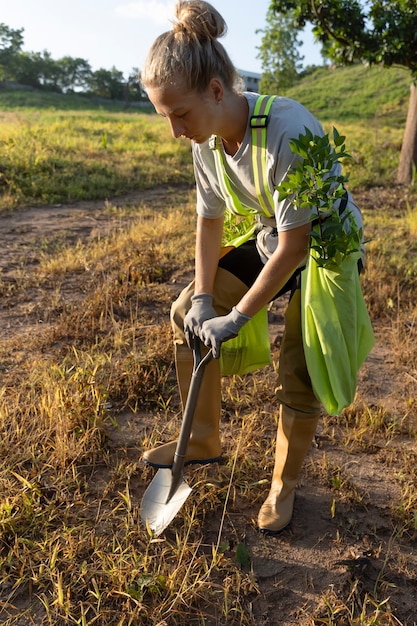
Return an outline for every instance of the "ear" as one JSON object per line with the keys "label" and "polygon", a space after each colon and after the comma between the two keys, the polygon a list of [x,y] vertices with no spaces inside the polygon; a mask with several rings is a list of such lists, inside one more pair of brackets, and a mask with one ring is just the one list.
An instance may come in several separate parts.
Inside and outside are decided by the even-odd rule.
{"label": "ear", "polygon": [[222,100],[223,100],[224,94],[224,88],[222,82],[219,78],[213,78],[210,80],[209,87],[209,91],[216,103]]}

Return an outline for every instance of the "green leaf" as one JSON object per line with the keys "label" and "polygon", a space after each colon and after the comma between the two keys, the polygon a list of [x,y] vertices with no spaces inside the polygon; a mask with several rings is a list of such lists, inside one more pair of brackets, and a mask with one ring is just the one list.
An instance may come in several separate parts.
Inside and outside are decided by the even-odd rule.
{"label": "green leaf", "polygon": [[242,567],[249,568],[251,564],[250,557],[249,553],[245,545],[241,543],[240,542],[237,546],[236,551],[236,559],[237,561]]}
{"label": "green leaf", "polygon": [[[289,144],[293,152],[300,157],[289,171],[286,179],[277,188],[280,200],[289,198],[294,208],[302,208],[310,211],[313,219],[319,215],[324,218],[311,234],[311,247],[318,255],[317,262],[322,267],[335,266],[342,261],[345,256],[357,250],[361,243],[361,235],[351,215],[346,212],[343,216],[339,216],[338,210],[335,206],[335,202],[345,194],[344,183],[348,180],[344,175],[332,173],[335,165],[340,162],[340,158],[351,157],[345,150],[345,137],[340,135],[337,130],[333,128],[333,148],[329,139],[329,135],[317,136],[305,127],[305,134],[300,134],[297,139],[291,139]],[[345,228],[345,222],[349,224],[349,228]]]}

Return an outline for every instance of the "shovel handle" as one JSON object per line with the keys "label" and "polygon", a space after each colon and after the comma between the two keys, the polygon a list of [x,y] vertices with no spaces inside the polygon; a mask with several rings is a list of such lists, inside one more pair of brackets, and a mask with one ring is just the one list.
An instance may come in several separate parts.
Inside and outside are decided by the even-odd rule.
{"label": "shovel handle", "polygon": [[200,340],[194,336],[193,347],[194,365],[182,422],[181,428],[172,466],[172,485],[166,502],[169,502],[178,485],[181,480],[185,457],[186,450],[190,436],[194,415],[205,367],[213,358],[212,350],[208,351],[206,355],[202,357]]}
{"label": "shovel handle", "polygon": [[212,350],[209,350],[206,355],[202,358],[201,346],[201,342],[198,337],[193,337],[193,348],[194,366],[192,376],[198,377],[202,378],[203,372],[200,373],[200,369],[204,369],[205,365],[206,365],[212,360],[213,356]]}

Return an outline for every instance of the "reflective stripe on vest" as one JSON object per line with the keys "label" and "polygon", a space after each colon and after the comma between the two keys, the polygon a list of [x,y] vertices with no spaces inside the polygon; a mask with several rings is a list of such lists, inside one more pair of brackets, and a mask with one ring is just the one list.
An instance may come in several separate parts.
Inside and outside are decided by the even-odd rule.
{"label": "reflective stripe on vest", "polygon": [[261,96],[257,99],[254,110],[254,113],[250,119],[250,124],[252,131],[252,161],[254,173],[255,185],[258,198],[265,215],[268,217],[274,217],[274,201],[268,183],[266,155],[266,128],[268,121],[268,116],[273,102],[275,98],[274,96]]}
{"label": "reflective stripe on vest", "polygon": [[[265,216],[269,218],[274,217],[274,206],[273,197],[269,188],[267,172],[266,151],[266,130],[269,112],[276,96],[259,96],[255,104],[254,112],[249,121],[252,134],[252,164],[254,175],[255,187],[259,203]],[[233,184],[226,172],[224,161],[224,153],[221,138],[214,135],[209,139],[209,146],[213,151],[217,175],[222,194],[228,209],[238,215],[245,216],[259,212],[255,209],[243,205],[233,188]]]}
{"label": "reflective stripe on vest", "polygon": [[228,209],[234,213],[241,216],[245,216],[252,212],[255,213],[255,209],[251,210],[247,207],[243,206],[238,196],[233,189],[232,183],[226,172],[223,159],[224,157],[222,142],[220,137],[213,135],[209,141],[209,146],[213,151],[216,170],[218,180],[222,194],[224,200]]}

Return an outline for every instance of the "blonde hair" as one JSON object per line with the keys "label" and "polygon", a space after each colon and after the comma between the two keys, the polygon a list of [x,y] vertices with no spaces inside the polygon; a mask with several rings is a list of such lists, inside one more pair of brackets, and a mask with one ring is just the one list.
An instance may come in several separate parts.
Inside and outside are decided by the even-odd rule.
{"label": "blonde hair", "polygon": [[186,88],[193,90],[204,91],[213,77],[219,77],[227,88],[232,89],[239,81],[239,77],[225,49],[217,40],[227,33],[227,25],[220,13],[205,0],[179,0],[175,9],[176,20],[173,24],[172,30],[165,32],[156,39],[149,52],[143,69],[141,73],[141,80],[144,87],[158,88],[176,80],[183,80]]}

